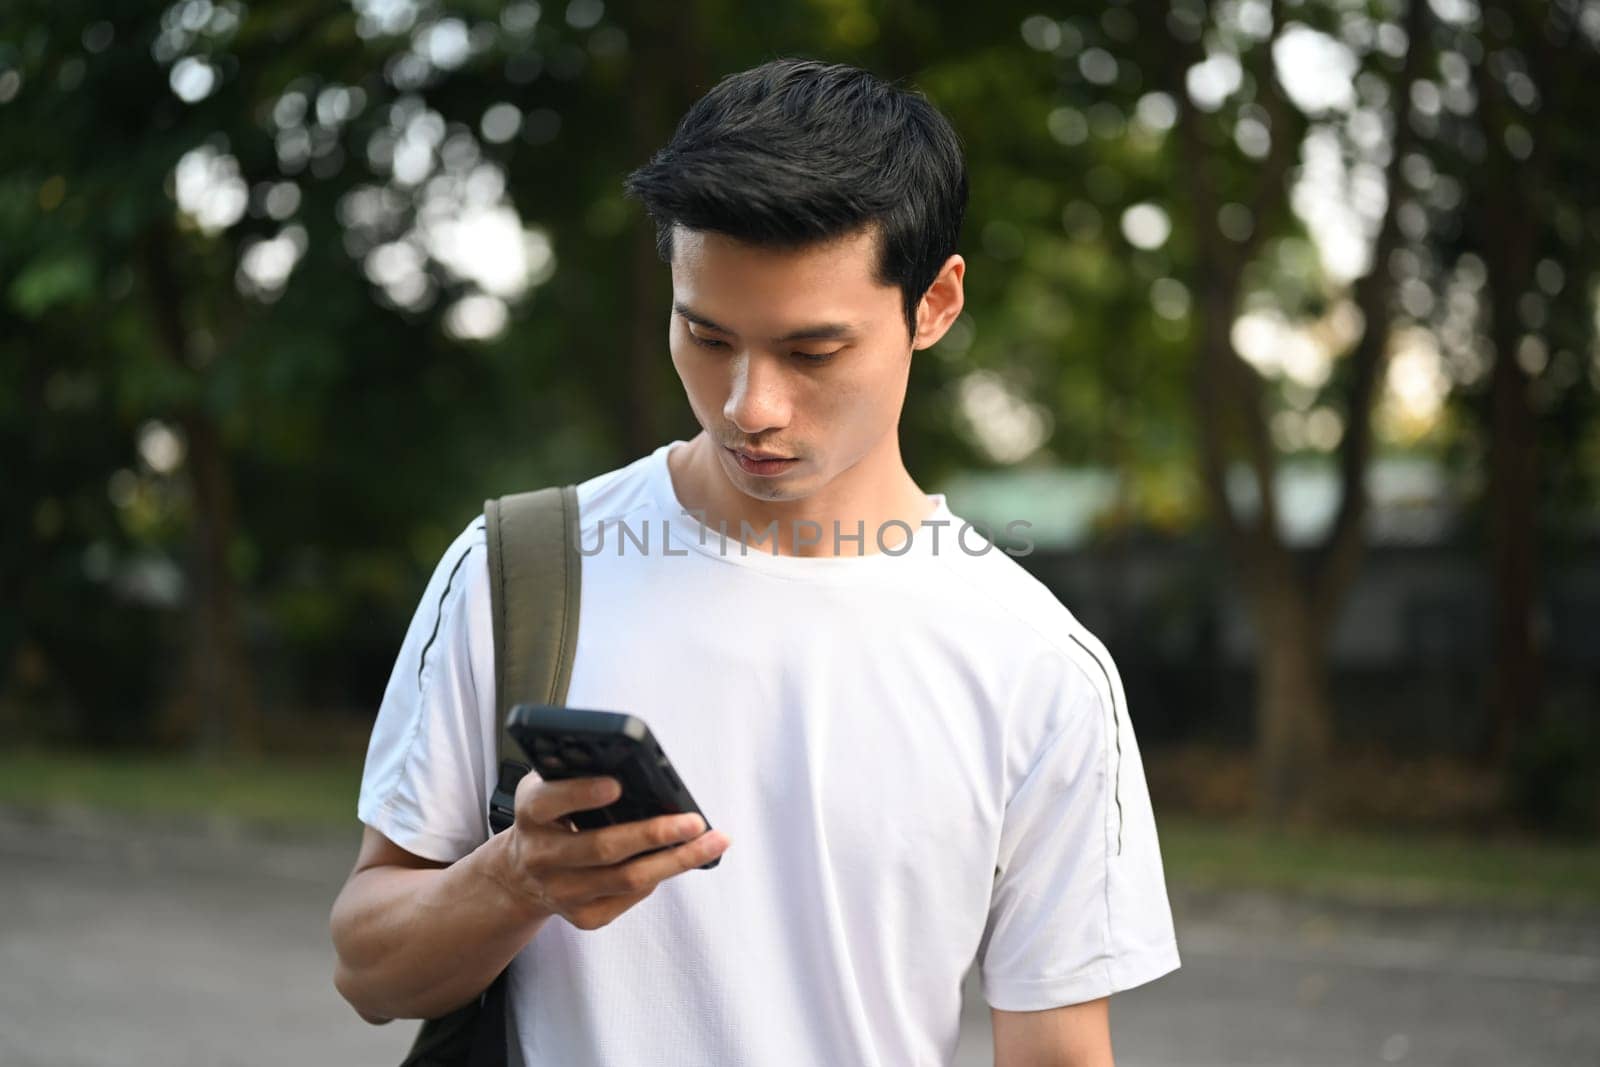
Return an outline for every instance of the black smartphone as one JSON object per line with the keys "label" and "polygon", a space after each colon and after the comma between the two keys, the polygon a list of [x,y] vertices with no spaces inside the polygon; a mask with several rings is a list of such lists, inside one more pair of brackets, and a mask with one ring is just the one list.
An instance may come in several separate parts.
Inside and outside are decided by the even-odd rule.
{"label": "black smartphone", "polygon": [[[708,830],[712,828],[642,718],[630,714],[556,706],[519,704],[508,713],[507,730],[525,752],[535,770],[546,780],[599,776],[615,776],[623,787],[619,798],[605,807],[571,813],[569,819],[582,831],[669,814],[689,813],[700,814]],[[720,863],[720,855],[699,868],[712,869]]]}

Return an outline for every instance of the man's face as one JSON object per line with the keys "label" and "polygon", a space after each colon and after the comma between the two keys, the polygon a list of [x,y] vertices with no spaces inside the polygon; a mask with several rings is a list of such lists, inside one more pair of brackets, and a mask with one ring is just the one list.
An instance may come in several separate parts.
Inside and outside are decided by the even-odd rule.
{"label": "man's face", "polygon": [[[829,243],[797,250],[774,250],[748,245],[725,235],[679,227],[674,231],[671,269],[674,301],[669,349],[695,415],[717,448],[718,459],[731,483],[748,496],[767,501],[797,500],[809,496],[858,463],[896,431],[906,391],[912,348],[903,314],[900,289],[874,280],[879,241],[874,230],[864,230]],[[774,464],[742,463],[738,451],[784,457],[792,462]]]}

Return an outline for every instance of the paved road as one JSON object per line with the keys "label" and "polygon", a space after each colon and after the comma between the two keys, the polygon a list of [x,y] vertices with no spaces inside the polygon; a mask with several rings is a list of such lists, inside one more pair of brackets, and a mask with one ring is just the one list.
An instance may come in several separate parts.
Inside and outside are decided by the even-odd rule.
{"label": "paved road", "polygon": [[[333,990],[325,923],[328,906],[352,859],[355,840],[249,840],[230,834],[100,828],[85,820],[44,824],[0,812],[0,1065],[26,1067],[310,1064],[393,1065],[409,1041],[414,1023],[373,1028],[354,1018]],[[1183,970],[1113,1001],[1119,1064],[1125,1067],[1237,1065],[1335,1067],[1354,1064],[1585,1065],[1600,1064],[1600,915],[1507,915],[1310,905],[1263,896],[1177,897]],[[989,1063],[987,1013],[971,979],[957,1067]]]}

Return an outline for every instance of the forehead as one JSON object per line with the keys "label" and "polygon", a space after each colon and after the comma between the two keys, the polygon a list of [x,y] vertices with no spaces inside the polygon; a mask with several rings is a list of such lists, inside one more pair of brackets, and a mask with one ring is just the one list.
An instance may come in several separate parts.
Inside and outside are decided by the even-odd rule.
{"label": "forehead", "polygon": [[897,311],[899,288],[877,281],[879,241],[877,228],[865,228],[826,242],[789,250],[749,244],[724,234],[676,226],[673,233],[671,268],[675,301],[687,303],[721,321],[759,316],[768,322],[792,315],[812,316],[824,306],[842,316],[852,315],[859,319]]}

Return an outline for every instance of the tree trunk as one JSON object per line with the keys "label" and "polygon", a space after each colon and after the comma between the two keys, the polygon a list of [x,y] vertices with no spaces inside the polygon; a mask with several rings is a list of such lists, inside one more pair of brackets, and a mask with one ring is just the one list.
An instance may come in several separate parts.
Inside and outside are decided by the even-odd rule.
{"label": "tree trunk", "polygon": [[[237,526],[233,481],[217,421],[206,411],[197,387],[177,417],[185,434],[188,455],[186,470],[193,506],[189,575],[190,636],[185,645],[176,690],[158,725],[158,734],[169,743],[185,745],[208,757],[227,751],[255,748],[259,739],[254,677],[250,667],[237,590],[228,561]],[[188,356],[189,331],[184,321],[183,290],[178,281],[172,234],[163,227],[149,234],[142,250],[152,315],[166,355],[181,375],[199,378]]]}
{"label": "tree trunk", "polygon": [[[1487,273],[1494,292],[1494,361],[1491,379],[1491,434],[1489,448],[1489,522],[1493,568],[1493,661],[1488,755],[1502,763],[1539,713],[1542,672],[1535,631],[1537,546],[1537,426],[1529,399],[1529,376],[1517,359],[1514,302],[1528,275],[1503,262],[1500,270],[1491,265]],[[1501,256],[1490,256],[1491,264]]]}
{"label": "tree trunk", "polygon": [[[662,400],[676,385],[667,367],[668,353],[666,338],[670,297],[669,274],[655,252],[654,227],[646,222],[635,229],[629,248],[629,311],[623,331],[627,354],[626,387],[620,419],[621,438],[630,457],[656,448],[664,431],[675,434],[694,425],[692,415],[668,427],[663,424],[668,410],[686,410],[686,403],[670,407]],[[709,85],[702,85],[703,64],[693,7],[639,2],[630,13],[629,24],[639,28],[631,39],[637,42],[630,63],[627,122],[634,165],[641,165],[667,143],[683,110]]]}
{"label": "tree trunk", "polygon": [[[1488,155],[1482,173],[1486,182],[1485,263],[1490,304],[1489,332],[1494,351],[1490,388],[1490,413],[1488,518],[1492,565],[1493,661],[1489,686],[1489,724],[1484,753],[1491,762],[1502,765],[1538,716],[1542,700],[1542,665],[1535,624],[1537,601],[1538,428],[1529,393],[1530,378],[1516,354],[1523,331],[1518,312],[1519,298],[1529,290],[1539,225],[1537,218],[1550,148],[1548,122],[1534,121],[1535,147],[1529,159],[1514,161],[1504,149],[1504,129],[1512,122],[1527,121],[1505,97],[1483,59],[1472,69],[1479,96],[1478,116]],[[1491,5],[1510,25],[1517,12],[1515,6]]]}
{"label": "tree trunk", "polygon": [[213,419],[192,410],[182,421],[188,443],[190,484],[194,503],[192,562],[190,569],[192,632],[178,696],[168,715],[167,728],[202,755],[213,756],[227,752],[255,750],[260,742],[253,672],[250,666],[237,587],[228,561],[236,530],[235,498],[225,450]]}
{"label": "tree trunk", "polygon": [[[1249,238],[1235,244],[1222,235],[1216,223],[1221,194],[1211,170],[1216,150],[1188,96],[1181,73],[1205,57],[1198,35],[1191,39],[1165,38],[1164,82],[1178,104],[1178,148],[1193,221],[1196,259],[1190,285],[1197,295],[1198,355],[1191,391],[1199,436],[1200,481],[1236,568],[1244,577],[1259,646],[1256,702],[1258,793],[1263,814],[1277,819],[1314,817],[1323,805],[1333,720],[1327,661],[1332,628],[1361,561],[1367,500],[1364,481],[1371,454],[1371,410],[1384,372],[1391,317],[1387,265],[1400,240],[1396,212],[1402,160],[1416,136],[1397,103],[1395,136],[1385,174],[1390,201],[1374,241],[1371,269],[1353,287],[1366,329],[1349,358],[1353,368],[1342,388],[1347,430],[1339,455],[1340,507],[1326,538],[1302,563],[1282,535],[1275,492],[1277,458],[1268,433],[1263,380],[1232,347],[1231,332],[1246,268],[1265,237],[1268,220],[1288,214],[1288,181],[1304,131],[1269,60],[1270,45],[1248,56],[1272,125],[1272,146],[1248,194],[1257,226]],[[1410,0],[1403,19],[1408,48],[1400,70],[1390,76],[1391,98],[1402,102],[1422,69],[1428,20],[1426,0]],[[1237,514],[1227,492],[1228,466],[1237,454],[1251,473],[1259,501],[1255,515]],[[1151,2],[1142,9],[1153,26],[1165,20],[1165,5]],[[1284,12],[1274,3],[1269,10],[1274,27],[1282,27]]]}
{"label": "tree trunk", "polygon": [[1257,734],[1258,803],[1262,813],[1273,820],[1300,821],[1317,816],[1324,806],[1327,762],[1333,716],[1328,686],[1326,642],[1308,597],[1290,577],[1282,576],[1277,580],[1256,582],[1250,593],[1260,642],[1255,710]]}

